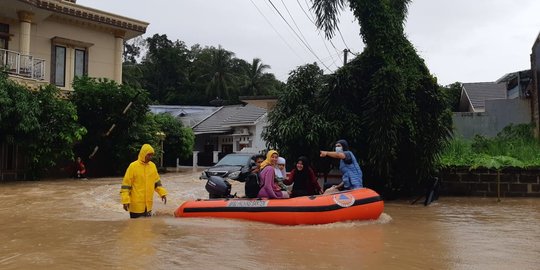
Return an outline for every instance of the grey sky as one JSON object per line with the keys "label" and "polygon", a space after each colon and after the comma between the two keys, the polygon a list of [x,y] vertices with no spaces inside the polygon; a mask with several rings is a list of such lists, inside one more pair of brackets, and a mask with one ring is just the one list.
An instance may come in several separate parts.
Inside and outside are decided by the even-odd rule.
{"label": "grey sky", "polygon": [[[220,46],[235,53],[237,57],[249,62],[256,56],[271,67],[271,71],[280,80],[286,81],[289,72],[300,65],[317,61],[327,74],[343,64],[343,49],[347,48],[356,53],[361,52],[363,47],[359,34],[360,28],[348,8],[341,15],[340,29],[344,40],[338,35],[332,39],[332,43],[323,40],[322,36],[305,14],[300,5],[308,12],[306,4],[310,0],[271,0],[299,36],[303,36],[314,54],[309,51],[272,7],[269,0],[155,0],[151,1],[135,0],[77,0],[79,4],[151,23],[144,38],[157,33],[167,35],[170,40],[182,40],[189,46],[197,43],[203,46]],[[415,0],[409,7],[409,14],[406,26],[406,33],[431,71],[438,79],[439,84],[446,85],[457,81],[466,82],[494,81],[506,73],[530,68],[530,55],[532,46],[540,30],[540,0],[455,0],[451,1],[435,0]]]}

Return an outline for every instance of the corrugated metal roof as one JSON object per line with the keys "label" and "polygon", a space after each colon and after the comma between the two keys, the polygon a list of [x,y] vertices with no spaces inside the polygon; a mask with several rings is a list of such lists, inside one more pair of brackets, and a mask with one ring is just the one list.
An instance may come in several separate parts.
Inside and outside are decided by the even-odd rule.
{"label": "corrugated metal roof", "polygon": [[224,133],[231,132],[233,126],[247,126],[254,125],[260,117],[266,113],[265,109],[250,105],[243,106],[241,105],[234,105],[230,106],[226,106],[222,107],[214,113],[193,127],[194,134],[215,133]]}
{"label": "corrugated metal roof", "polygon": [[463,88],[467,95],[473,107],[473,111],[484,111],[485,105],[485,100],[500,99],[507,99],[507,94],[506,85],[505,83],[483,82],[478,83],[464,83]]}

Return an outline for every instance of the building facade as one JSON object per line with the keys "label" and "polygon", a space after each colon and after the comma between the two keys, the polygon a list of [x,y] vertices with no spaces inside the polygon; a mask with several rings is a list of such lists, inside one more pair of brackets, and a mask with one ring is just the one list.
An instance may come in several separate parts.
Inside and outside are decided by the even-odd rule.
{"label": "building facade", "polygon": [[86,75],[92,77],[111,79],[121,83],[122,77],[122,58],[124,41],[145,33],[148,23],[79,5],[75,1],[55,0],[3,0],[0,5],[0,65],[6,69],[12,78],[25,84],[33,86],[50,83],[65,91],[71,91],[74,76]]}
{"label": "building facade", "polygon": [[[122,79],[122,61],[124,41],[141,35],[145,33],[148,23],[84,6],[77,4],[75,0],[1,0],[0,5],[0,70],[7,72],[10,79],[32,88],[37,88],[42,85],[51,84],[55,85],[61,89],[63,94],[68,94],[73,90],[72,85],[74,77],[86,75],[90,77],[105,78],[121,83]],[[24,157],[16,143],[10,144],[0,142],[0,180],[24,179]]]}

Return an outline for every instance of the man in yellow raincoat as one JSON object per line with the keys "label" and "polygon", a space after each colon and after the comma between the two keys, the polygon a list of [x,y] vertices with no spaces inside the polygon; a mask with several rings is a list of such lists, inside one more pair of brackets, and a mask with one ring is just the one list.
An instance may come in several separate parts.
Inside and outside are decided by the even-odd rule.
{"label": "man in yellow raincoat", "polygon": [[130,212],[130,218],[147,217],[151,216],[151,214],[153,203],[153,194],[154,190],[158,193],[165,205],[167,201],[167,190],[162,186],[156,166],[151,160],[154,154],[154,149],[148,144],[144,144],[139,152],[138,159],[130,164],[126,171],[122,184],[120,193],[124,210]]}

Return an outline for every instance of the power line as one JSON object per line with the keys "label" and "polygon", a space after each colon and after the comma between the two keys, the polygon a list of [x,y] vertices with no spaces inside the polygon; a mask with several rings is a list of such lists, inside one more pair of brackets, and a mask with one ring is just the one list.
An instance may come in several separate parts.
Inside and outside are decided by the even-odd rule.
{"label": "power line", "polygon": [[254,0],[250,0],[250,1],[255,7],[259,13],[266,21],[281,39],[287,46],[301,61],[305,62],[305,61],[291,46],[283,37],[272,24],[253,1]]}
{"label": "power line", "polygon": [[[343,43],[347,50],[352,53],[349,47],[345,41],[345,40],[339,28],[337,28],[337,30],[340,36]],[[315,20],[313,16],[310,11],[309,15],[310,14],[312,19],[310,19],[311,22],[315,25],[316,25]],[[339,51],[333,43],[332,40],[329,39],[329,41],[336,51]],[[307,0],[304,0],[305,3],[308,8],[309,6]],[[303,9],[305,14],[306,13],[304,9],[302,6],[302,11]],[[300,4],[298,1],[298,0],[296,1]],[[309,19],[309,16],[308,17]]]}
{"label": "power line", "polygon": [[[287,7],[284,1],[282,0],[281,1],[282,3],[294,24],[296,28],[306,43],[308,43],[307,40],[298,26],[294,18]],[[323,44],[325,47],[329,55],[331,54],[323,38]],[[334,59],[332,57],[332,62],[335,67],[338,68],[339,68]],[[309,47],[312,49],[313,49],[311,46]],[[297,1],[298,3],[298,0]]]}
{"label": "power line", "polygon": [[349,50],[350,52],[350,49],[346,42],[345,41],[345,40],[339,28],[337,28],[337,30],[340,36],[342,41],[343,41],[344,44],[348,51]]}
{"label": "power line", "polygon": [[[283,1],[284,0],[281,0],[282,3],[285,8],[285,9],[289,15],[289,16],[293,22],[296,28],[302,37],[305,42],[307,43],[307,40],[300,29],[296,23],[296,22],[291,14],[288,9],[286,5]],[[308,48],[312,49],[311,47]],[[309,47],[309,44],[308,45]]]}
{"label": "power line", "polygon": [[[320,34],[320,30],[317,27],[315,22],[314,21],[308,14],[302,5],[299,1],[300,0],[296,0],[296,1],[310,22],[314,25],[317,30],[318,35],[321,39],[329,55],[331,55],[327,45],[326,46],[325,38]],[[335,46],[331,40],[328,40],[339,55],[341,53]],[[338,68],[339,68],[334,59],[334,58],[331,59],[334,61],[332,61],[334,65]]]}
{"label": "power line", "polygon": [[[315,19],[311,13],[309,13],[311,16],[311,20],[314,25],[315,23]],[[304,0],[305,3],[308,8],[309,8],[309,2],[308,4],[307,0]]]}
{"label": "power line", "polygon": [[277,8],[273,3],[271,0],[268,0],[272,6],[293,32],[297,37],[304,45],[319,61],[331,74],[334,71],[331,71],[329,67],[323,62],[320,59],[317,54],[314,53],[306,43],[305,43],[288,22]]}

